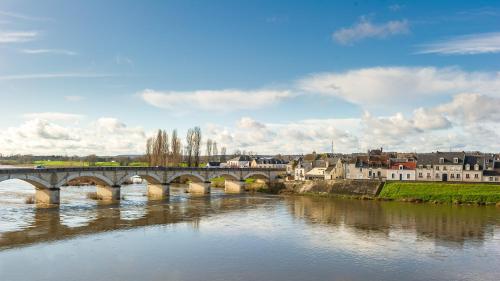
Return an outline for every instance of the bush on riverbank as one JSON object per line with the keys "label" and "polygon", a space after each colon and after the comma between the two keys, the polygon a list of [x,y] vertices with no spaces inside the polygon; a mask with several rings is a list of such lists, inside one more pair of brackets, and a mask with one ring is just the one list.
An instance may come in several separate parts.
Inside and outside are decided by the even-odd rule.
{"label": "bush on riverbank", "polygon": [[426,183],[422,182],[386,182],[379,196],[382,199],[386,199],[402,201],[419,202],[452,203],[459,204],[464,203],[487,204],[494,204],[500,201],[500,185],[482,184],[445,183],[433,182]]}

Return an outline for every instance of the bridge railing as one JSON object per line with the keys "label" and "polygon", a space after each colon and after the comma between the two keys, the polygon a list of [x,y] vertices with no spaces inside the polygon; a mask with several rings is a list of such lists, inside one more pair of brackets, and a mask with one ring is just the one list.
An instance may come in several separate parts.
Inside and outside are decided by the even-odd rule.
{"label": "bridge railing", "polygon": [[65,172],[83,172],[87,171],[91,172],[100,171],[140,171],[144,170],[153,171],[233,171],[231,172],[238,171],[285,171],[285,168],[244,168],[222,167],[223,168],[215,167],[161,167],[133,166],[135,167],[127,166],[111,166],[109,167],[77,167],[55,168],[14,168],[0,169],[0,174],[28,173],[42,173]]}

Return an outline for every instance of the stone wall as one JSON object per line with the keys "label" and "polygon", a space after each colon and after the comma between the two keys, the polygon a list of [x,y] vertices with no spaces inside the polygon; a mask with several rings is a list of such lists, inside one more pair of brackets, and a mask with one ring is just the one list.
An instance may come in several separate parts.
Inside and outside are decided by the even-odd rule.
{"label": "stone wall", "polygon": [[378,180],[359,180],[339,179],[334,180],[301,181],[285,182],[286,192],[293,193],[326,193],[344,195],[357,195],[361,196],[363,195],[374,196],[378,195],[383,185],[383,182]]}

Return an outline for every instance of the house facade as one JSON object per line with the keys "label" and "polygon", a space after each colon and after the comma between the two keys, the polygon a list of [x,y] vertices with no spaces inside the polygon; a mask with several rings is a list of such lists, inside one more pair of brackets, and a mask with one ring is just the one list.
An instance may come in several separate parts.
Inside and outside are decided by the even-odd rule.
{"label": "house facade", "polygon": [[250,164],[250,167],[255,168],[278,168],[282,169],[286,168],[287,164],[288,163],[280,159],[269,157],[271,158],[257,158],[252,160]]}
{"label": "house facade", "polygon": [[232,168],[249,168],[251,163],[253,159],[250,156],[246,155],[240,155],[227,161],[227,165],[225,166]]}
{"label": "house facade", "polygon": [[432,153],[418,154],[417,157],[416,180],[419,181],[462,181],[463,169],[465,158],[465,152],[434,152]]}
{"label": "house facade", "polygon": [[391,163],[391,165],[387,171],[387,180],[398,181],[415,181],[416,177],[416,162],[410,161],[395,161]]}

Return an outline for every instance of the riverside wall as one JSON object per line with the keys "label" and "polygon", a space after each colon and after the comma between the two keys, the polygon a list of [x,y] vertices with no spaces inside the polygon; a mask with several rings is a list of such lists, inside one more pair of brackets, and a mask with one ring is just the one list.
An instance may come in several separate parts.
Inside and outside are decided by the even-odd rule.
{"label": "riverside wall", "polygon": [[346,195],[353,196],[375,196],[379,194],[384,184],[381,180],[359,180],[339,179],[334,180],[325,180],[291,181],[284,183],[285,187],[284,192],[289,193],[298,194],[309,193]]}

